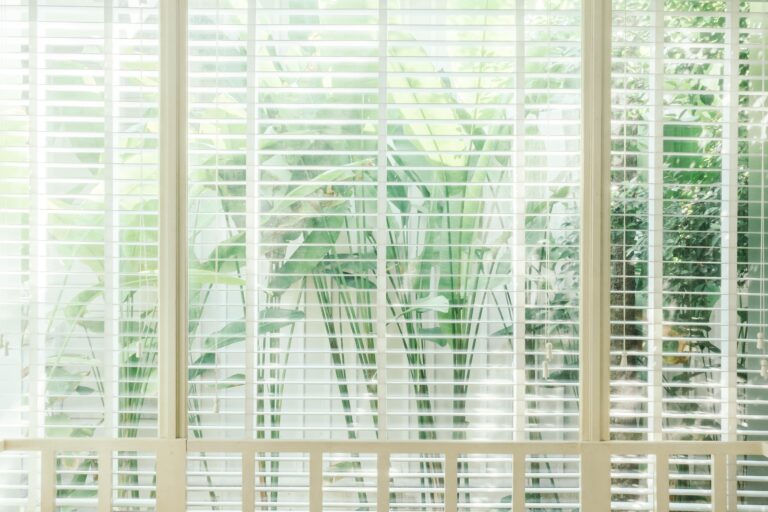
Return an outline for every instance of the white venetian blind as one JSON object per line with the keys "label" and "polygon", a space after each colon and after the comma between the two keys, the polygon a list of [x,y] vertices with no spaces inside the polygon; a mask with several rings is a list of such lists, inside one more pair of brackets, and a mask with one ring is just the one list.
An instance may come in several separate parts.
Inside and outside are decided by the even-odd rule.
{"label": "white venetian blind", "polygon": [[259,2],[193,0],[189,16],[189,66],[190,434],[198,437],[476,439],[574,439],[578,433],[578,221],[580,101],[580,3],[568,0],[550,2],[437,0],[421,3],[363,0],[272,0]]}
{"label": "white venetian blind", "polygon": [[387,214],[387,409],[392,437],[560,439],[576,436],[578,365],[578,229],[580,21],[580,2],[553,3],[434,1],[415,6],[409,1],[388,2],[386,73],[386,160]]}
{"label": "white venetian blind", "polygon": [[156,313],[157,227],[158,11],[156,2],[133,0],[1,0],[0,7],[0,325],[0,433],[5,436],[126,437],[152,436],[156,431]]}
{"label": "white venetian blind", "polygon": [[378,85],[378,11],[374,2],[216,2],[200,1],[190,5],[190,248],[190,429],[199,436],[216,425],[219,433],[252,437],[373,437],[377,419],[375,245]]}
{"label": "white venetian blind", "polygon": [[[438,0],[415,3],[396,0],[193,0],[190,4],[188,39],[189,73],[189,430],[192,437],[300,439],[443,439],[566,440],[578,436],[578,288],[580,139],[580,2],[567,0],[549,2]],[[446,460],[439,454],[393,454],[391,473],[392,507],[442,509]],[[532,488],[531,506],[578,508],[578,460],[567,456],[533,458],[524,470]],[[375,491],[364,484],[370,455],[354,453],[325,460],[327,506],[367,508],[376,502]],[[276,453],[256,458],[258,503],[288,510],[303,501],[296,455]],[[508,506],[509,482],[485,479],[482,472],[497,468],[486,456],[468,455],[457,463],[466,486],[487,488],[474,507]],[[196,477],[206,464],[237,472],[237,462],[204,453],[188,468],[197,504],[240,499],[225,484]]]}
{"label": "white venetian blind", "polygon": [[761,402],[768,398],[760,365],[763,358],[758,338],[764,334],[765,222],[764,183],[765,63],[765,3],[683,2],[669,0],[664,3],[624,6],[614,14],[613,265],[614,376],[613,419],[616,435],[713,438],[763,433],[767,427],[759,421]]}
{"label": "white venetian blind", "polygon": [[[614,439],[651,440],[760,440],[768,433],[768,363],[761,338],[765,336],[766,210],[766,57],[768,4],[759,1],[675,0],[613,1],[612,138],[611,432]],[[744,460],[737,469],[746,484],[737,490],[740,505],[767,498],[748,482],[760,474],[759,464]],[[648,493],[639,492],[636,506],[652,507]],[[696,472],[682,463],[675,468],[682,474]],[[627,485],[621,478],[613,480],[618,486]]]}

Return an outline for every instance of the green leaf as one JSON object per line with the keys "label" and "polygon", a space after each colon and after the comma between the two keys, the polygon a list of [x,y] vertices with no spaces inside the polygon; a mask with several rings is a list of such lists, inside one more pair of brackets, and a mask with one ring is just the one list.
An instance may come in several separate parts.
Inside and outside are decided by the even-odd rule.
{"label": "green leaf", "polygon": [[188,378],[191,380],[199,377],[205,374],[205,372],[211,370],[208,366],[213,365],[216,360],[216,355],[212,352],[208,352],[201,355],[190,364],[188,371]]}
{"label": "green leaf", "polygon": [[228,324],[208,337],[204,342],[204,347],[208,350],[216,350],[237,343],[245,341],[245,331],[246,327],[244,322],[233,322]]}
{"label": "green leaf", "polygon": [[365,274],[376,270],[376,252],[366,252],[364,253],[342,254],[331,256],[326,259],[326,263],[328,271],[338,273]]}
{"label": "green leaf", "polygon": [[426,312],[433,312],[446,313],[449,311],[450,305],[447,297],[440,295],[436,295],[423,298],[417,301],[407,308],[402,311],[396,318],[398,318],[406,314],[413,312],[423,313]]}
{"label": "green leaf", "polygon": [[[83,378],[82,372],[73,372],[61,367],[54,367],[47,371],[46,391],[49,395],[50,402],[63,401],[66,397],[71,395],[79,385],[79,381]],[[55,398],[51,395],[59,395]]]}
{"label": "green leaf", "polygon": [[555,371],[551,372],[549,377],[550,383],[555,382],[578,382],[578,369],[565,368],[565,369]]}
{"label": "green leaf", "polygon": [[510,325],[498,330],[494,332],[490,335],[491,337],[504,336],[512,336],[514,333],[514,326]]}
{"label": "green leaf", "polygon": [[64,309],[65,314],[68,318],[73,319],[82,317],[89,305],[94,299],[102,294],[100,287],[97,287],[84,290],[79,293],[69,301],[69,304]]}
{"label": "green leaf", "polygon": [[155,287],[157,283],[157,273],[156,269],[151,271],[143,271],[138,273],[137,275],[126,278],[120,280],[120,284],[121,288],[126,289],[148,288]]}
{"label": "green leaf", "polygon": [[259,315],[258,332],[259,335],[275,332],[287,326],[304,319],[305,315],[303,311],[297,310],[288,310],[284,309],[270,308],[261,311]]}
{"label": "green leaf", "polygon": [[245,258],[245,251],[246,237],[245,233],[241,231],[227,239],[220,241],[216,247],[208,254],[208,259],[195,267],[207,271],[211,271],[219,273],[236,272],[238,263],[242,262]]}
{"label": "green leaf", "polygon": [[512,502],[512,495],[507,495],[502,497],[499,503],[500,506],[497,507],[494,512],[512,512],[511,504]]}
{"label": "green leaf", "polygon": [[369,290],[374,289],[378,285],[366,276],[348,274],[344,274],[338,278],[342,284],[348,287],[358,289],[365,289]]}
{"label": "green leaf", "polygon": [[104,321],[84,320],[80,320],[76,323],[79,325],[85,330],[93,333],[102,334],[104,331]]}
{"label": "green leaf", "polygon": [[[439,327],[434,327],[432,328],[425,328],[419,329],[419,333],[423,338],[423,340],[434,343],[441,347],[445,347],[448,343],[448,338],[444,336],[446,333],[443,328]],[[449,324],[444,324],[442,325],[446,326]]]}
{"label": "green leaf", "polygon": [[326,187],[329,182],[334,182],[355,177],[356,170],[368,160],[362,160],[350,163],[348,167],[342,167],[329,169],[316,176],[308,183],[293,188],[281,199],[275,202],[268,214],[272,215],[288,211],[295,204],[302,201],[307,197]]}
{"label": "green leaf", "polygon": [[188,276],[190,286],[203,285],[211,285],[220,284],[236,286],[245,286],[245,279],[232,275],[219,273],[212,271],[200,269],[189,269]]}
{"label": "green leaf", "polygon": [[[293,283],[310,274],[318,267],[326,256],[333,251],[340,234],[339,230],[345,220],[339,215],[331,215],[315,220],[314,224],[319,228],[311,231],[305,237],[301,245],[293,252],[288,260],[281,265],[269,281],[269,287],[274,293],[279,295],[289,288]],[[339,213],[337,210],[329,213]]]}
{"label": "green leaf", "polygon": [[95,389],[87,386],[78,385],[75,389],[75,392],[79,394],[84,395],[91,394],[95,392]]}
{"label": "green leaf", "polygon": [[223,382],[217,383],[216,387],[219,389],[226,389],[241,386],[245,383],[245,374],[241,373],[236,373],[226,378]]}

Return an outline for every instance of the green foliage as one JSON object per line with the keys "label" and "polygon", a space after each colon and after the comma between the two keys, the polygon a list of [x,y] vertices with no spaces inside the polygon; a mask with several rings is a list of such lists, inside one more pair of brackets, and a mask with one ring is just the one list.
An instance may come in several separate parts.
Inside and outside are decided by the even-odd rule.
{"label": "green foliage", "polygon": [[[613,333],[623,339],[623,349],[629,353],[647,353],[650,334],[642,326],[647,320],[649,262],[656,258],[652,251],[650,215],[649,189],[660,175],[663,202],[660,222],[663,264],[655,271],[662,274],[663,303],[659,305],[664,315],[663,353],[667,412],[680,414],[682,419],[667,419],[664,428],[693,427],[710,430],[712,434],[693,434],[691,439],[707,439],[717,435],[721,428],[717,420],[701,422],[693,419],[713,411],[706,399],[716,395],[720,377],[712,371],[719,363],[708,355],[720,355],[720,347],[709,339],[721,295],[723,226],[724,178],[737,171],[737,262],[747,262],[747,213],[748,174],[742,170],[724,169],[725,109],[726,87],[721,59],[726,27],[725,3],[717,1],[692,3],[684,0],[666,0],[665,9],[679,14],[669,17],[670,25],[665,29],[664,64],[663,103],[655,114],[644,73],[623,78],[629,104],[620,133],[616,133],[616,150],[626,152],[622,170],[613,173],[612,232],[612,256],[615,278],[612,287],[615,318],[620,321]],[[654,115],[662,115],[661,148],[645,147],[646,134],[638,131],[643,122],[652,122]],[[639,368],[622,377],[627,380],[646,380],[649,363],[645,355],[628,355],[628,366]],[[656,150],[662,153],[660,168],[651,176],[654,163],[648,161]],[[738,265],[738,285],[743,287],[749,266]],[[630,33],[640,45],[646,36],[644,32]],[[739,123],[750,123],[744,111],[739,111]],[[697,388],[692,383],[710,383],[709,389]],[[620,47],[629,53],[635,50],[629,45]],[[748,74],[748,68],[741,66],[739,74]],[[636,56],[630,54],[617,56],[631,59]],[[683,13],[691,10],[698,12],[689,16]],[[748,82],[740,82],[740,88],[748,87]]]}
{"label": "green foliage", "polygon": [[[469,422],[464,413],[481,338],[506,338],[511,351],[525,350],[527,368],[537,367],[544,340],[552,340],[565,361],[543,386],[577,394],[579,253],[578,192],[566,170],[543,179],[533,170],[547,161],[515,162],[513,139],[524,134],[529,153],[547,153],[538,122],[546,123],[551,113],[534,107],[558,102],[558,91],[576,88],[577,52],[558,45],[533,45],[526,61],[526,97],[515,98],[514,63],[487,63],[500,46],[467,46],[456,59],[470,62],[452,75],[406,32],[392,29],[392,45],[391,57],[411,57],[390,62],[385,216],[387,240],[377,240],[379,161],[359,155],[381,150],[368,136],[381,128],[370,110],[270,108],[292,99],[279,96],[292,87],[316,90],[308,104],[369,104],[379,100],[362,91],[339,97],[335,90],[376,88],[375,78],[350,78],[349,73],[376,70],[369,64],[334,63],[338,76],[299,76],[306,59],[323,57],[323,45],[296,45],[285,61],[264,59],[257,117],[271,122],[256,135],[260,179],[257,227],[246,208],[245,151],[236,138],[246,132],[244,99],[222,91],[202,117],[237,121],[200,126],[194,148],[207,150],[190,181],[191,215],[190,246],[208,248],[207,252],[189,251],[189,333],[196,351],[189,363],[190,394],[213,387],[213,393],[241,389],[251,377],[256,381],[257,437],[280,437],[288,361],[297,331],[312,313],[306,304],[317,304],[348,437],[359,436],[355,410],[366,405],[378,425],[376,321],[377,272],[386,272],[387,325],[405,355],[420,439],[438,439],[442,430],[464,439]],[[678,369],[665,384],[667,395],[676,398],[689,392],[684,384],[709,377],[709,369],[692,368],[689,353],[720,354],[720,348],[709,339],[721,271],[722,131],[722,82],[715,67],[724,56],[670,39],[665,57],[678,62],[669,72],[682,79],[667,83],[662,128],[665,322],[674,327],[664,343],[665,365]],[[127,214],[121,232],[119,282],[119,381],[121,435],[135,438],[153,414],[144,404],[155,388],[157,356],[157,308],[153,301],[158,284],[155,231],[144,229],[155,222],[156,201],[143,200],[120,206]],[[105,251],[100,232],[73,228],[72,218],[51,218],[65,227],[50,230],[60,260],[84,264],[96,277],[89,288],[58,297],[49,332],[63,333],[58,352],[46,362],[46,409],[55,411],[69,395],[106,398],[97,356],[70,350],[70,338],[105,336],[105,323],[96,313],[104,302]],[[630,171],[614,174],[612,223],[614,272],[628,277],[612,287],[623,292],[622,313],[629,316],[630,351],[647,352],[639,317],[649,283],[649,149],[629,122],[619,134],[635,157],[625,165]],[[524,347],[514,347],[518,280],[508,242],[517,228],[526,246],[522,287],[525,302]],[[669,28],[719,29],[696,31],[704,48],[722,42],[725,17],[692,15],[673,17]],[[451,412],[447,425],[439,413],[441,397],[432,385],[428,361],[436,351],[450,359]],[[524,198],[522,226],[504,223],[510,212],[500,205],[512,188],[540,179],[546,182]],[[249,332],[248,267],[255,257],[265,264],[255,332]],[[251,340],[256,352],[254,375],[216,369],[230,348],[240,350]],[[91,436],[95,427],[73,427],[65,412],[46,417],[48,435]],[[626,111],[627,120],[646,121],[647,77],[640,73],[626,88],[638,90],[638,108]],[[215,294],[239,295],[238,311],[212,321]],[[105,208],[78,199],[61,199],[52,205],[61,211]],[[367,404],[353,403],[351,382],[362,382],[369,396]],[[747,246],[744,207],[740,206],[738,247]],[[525,102],[522,124],[502,105]],[[91,183],[68,191],[76,197],[99,195]],[[202,418],[193,412],[189,419],[193,436],[203,436]],[[248,254],[254,229],[259,230],[261,255]],[[721,10],[723,2],[697,2],[696,11]],[[688,400],[678,411],[694,414],[703,406]],[[691,2],[667,0],[669,10],[685,10]],[[377,248],[386,245],[385,268],[378,266]],[[632,355],[631,366],[647,367],[645,356]],[[740,205],[749,176],[739,173]],[[278,128],[297,137],[275,143]],[[274,56],[275,48],[265,40],[258,51]],[[500,325],[483,334],[491,313]],[[103,179],[96,171],[83,171],[94,184]],[[93,152],[76,155],[84,165],[91,163]],[[365,56],[365,50],[349,47],[349,57]],[[572,32],[565,30],[546,37],[567,39]],[[471,94],[464,90],[485,87],[494,92]],[[190,411],[200,411],[205,405],[191,399]],[[526,379],[536,381],[536,371],[526,369]],[[486,3],[498,9],[507,4],[499,0]],[[323,2],[341,9],[350,2]],[[489,230],[489,217],[502,220]],[[298,2],[313,9],[318,1]],[[82,224],[103,222],[82,217]],[[350,123],[332,123],[343,115]],[[211,243],[211,230],[221,234]],[[295,22],[316,22],[305,16]]]}

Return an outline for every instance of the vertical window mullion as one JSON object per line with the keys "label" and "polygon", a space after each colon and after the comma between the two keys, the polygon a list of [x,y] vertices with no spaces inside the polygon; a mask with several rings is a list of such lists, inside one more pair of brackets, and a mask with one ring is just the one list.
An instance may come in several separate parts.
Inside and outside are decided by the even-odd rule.
{"label": "vertical window mullion", "polygon": [[[581,440],[589,443],[608,440],[610,405],[609,370],[610,360],[610,111],[611,0],[584,0],[582,7],[582,107],[581,111],[582,131],[581,229],[580,233],[581,251],[579,350]],[[592,450],[581,457],[581,509],[610,510],[611,496],[610,455],[604,450]]]}
{"label": "vertical window mullion", "polygon": [[187,222],[186,138],[187,130],[187,65],[187,0],[160,0],[160,123],[159,240],[158,283],[159,287],[158,322],[158,429],[160,438],[168,439],[168,443],[157,451],[157,509],[170,512],[186,511],[186,495],[187,375]]}
{"label": "vertical window mullion", "polygon": [[173,149],[176,155],[176,165],[175,169],[177,201],[177,229],[174,234],[176,259],[174,269],[177,281],[176,294],[176,312],[174,320],[176,324],[175,355],[175,379],[176,389],[173,411],[176,416],[176,438],[187,438],[188,404],[187,400],[188,372],[187,366],[188,334],[188,280],[187,244],[188,240],[187,213],[188,182],[187,175],[187,117],[188,111],[187,88],[187,0],[176,0],[177,10],[175,19],[178,26],[176,37],[176,74],[174,94],[178,102],[175,106],[175,134],[176,143]]}
{"label": "vertical window mullion", "polygon": [[582,154],[581,247],[580,339],[580,362],[581,440],[586,441],[607,440],[609,407],[608,392],[609,310],[610,174],[609,166],[610,116],[610,21],[611,5],[608,0],[585,0],[583,4],[582,31],[583,62],[582,81]]}
{"label": "vertical window mullion", "polygon": [[158,267],[159,299],[158,317],[159,431],[162,438],[186,437],[186,249],[186,179],[186,144],[186,2],[182,0],[161,0],[160,7],[160,200],[159,262]]}

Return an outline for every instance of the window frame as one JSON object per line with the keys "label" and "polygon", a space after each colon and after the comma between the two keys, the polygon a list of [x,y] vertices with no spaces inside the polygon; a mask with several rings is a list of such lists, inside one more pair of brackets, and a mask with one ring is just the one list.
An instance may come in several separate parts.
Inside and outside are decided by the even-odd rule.
{"label": "window frame", "polygon": [[[55,456],[61,450],[95,450],[99,458],[98,510],[111,511],[111,456],[116,450],[147,450],[157,455],[157,510],[173,512],[186,510],[186,470],[188,453],[202,451],[229,452],[242,454],[242,511],[254,512],[254,455],[260,451],[308,452],[310,512],[321,512],[323,504],[323,454],[337,452],[377,453],[377,511],[389,509],[389,455],[393,453],[442,453],[445,457],[445,511],[457,510],[457,456],[465,452],[513,455],[512,508],[517,511],[525,508],[525,456],[533,454],[580,455],[580,510],[611,510],[611,455],[655,455],[655,511],[669,511],[668,461],[672,454],[711,455],[713,510],[736,510],[736,455],[768,455],[768,443],[726,440],[705,443],[678,441],[649,441],[619,442],[610,440],[610,346],[611,54],[611,0],[582,0],[581,196],[580,299],[580,440],[571,442],[517,441],[510,442],[456,441],[373,441],[205,440],[187,439],[187,298],[186,223],[187,125],[187,0],[160,0],[160,160],[159,313],[158,317],[159,437],[150,439],[0,439],[0,449],[40,453],[39,499],[42,512],[56,510]],[[379,0],[379,14],[386,20],[387,0]],[[738,0],[728,0],[729,12],[738,11]],[[736,416],[731,406],[728,418]],[[387,278],[380,274],[379,286]]]}

